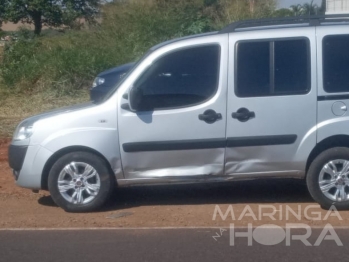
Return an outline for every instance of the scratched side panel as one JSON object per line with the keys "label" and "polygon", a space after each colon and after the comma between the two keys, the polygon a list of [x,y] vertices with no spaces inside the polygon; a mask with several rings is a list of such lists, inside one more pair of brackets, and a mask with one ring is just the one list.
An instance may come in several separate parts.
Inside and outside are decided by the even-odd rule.
{"label": "scratched side panel", "polygon": [[[143,72],[154,60],[163,55],[174,50],[179,50],[186,47],[212,44],[220,46],[220,67],[218,89],[215,95],[209,100],[198,105],[175,109],[161,110],[156,110],[152,112],[132,112],[119,108],[118,113],[118,122],[121,154],[123,171],[126,179],[177,176],[222,175],[224,166],[224,156],[225,150],[224,146],[217,146],[216,148],[196,149],[177,149],[153,151],[141,150],[139,151],[125,152],[123,145],[133,143],[152,143],[192,141],[200,140],[202,141],[216,139],[221,140],[225,140],[226,122],[226,99],[227,77],[228,45],[228,35],[218,35],[196,38],[178,42],[167,45],[157,50],[141,63],[123,84],[118,91],[117,98],[120,105],[129,102],[122,97],[123,93],[127,93],[133,84]],[[210,124],[200,120],[198,116],[204,113],[207,109],[211,109],[222,115],[222,119]]]}
{"label": "scratched side panel", "polygon": [[147,178],[151,177],[156,178],[172,176],[170,177],[197,175],[223,175],[222,164],[224,161],[224,155],[225,151],[224,147],[219,149],[205,149],[176,151],[158,152],[142,152],[132,153],[132,157],[128,158],[124,158],[123,167],[124,171],[127,175],[127,178]]}

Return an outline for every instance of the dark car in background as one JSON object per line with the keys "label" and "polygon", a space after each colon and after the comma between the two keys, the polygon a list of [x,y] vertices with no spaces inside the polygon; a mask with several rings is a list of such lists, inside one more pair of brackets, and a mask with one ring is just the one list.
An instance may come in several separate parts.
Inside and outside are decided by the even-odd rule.
{"label": "dark car in background", "polygon": [[96,78],[95,78],[90,91],[90,98],[91,100],[96,102],[101,101],[104,97],[122,78],[135,64],[136,63],[130,63],[109,69],[98,74]]}

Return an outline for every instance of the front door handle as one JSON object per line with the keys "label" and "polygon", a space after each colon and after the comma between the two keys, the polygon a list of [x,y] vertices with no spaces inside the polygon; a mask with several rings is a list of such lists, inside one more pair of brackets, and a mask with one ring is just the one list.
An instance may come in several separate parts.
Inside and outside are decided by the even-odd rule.
{"label": "front door handle", "polygon": [[255,117],[255,113],[251,111],[250,111],[246,108],[241,108],[237,110],[237,112],[232,113],[232,118],[236,119],[241,122],[245,122],[249,120],[250,119]]}
{"label": "front door handle", "polygon": [[210,109],[208,111],[207,109],[204,113],[199,115],[199,120],[205,121],[206,123],[211,124],[217,121],[222,119],[222,115],[220,113],[216,113],[214,110]]}

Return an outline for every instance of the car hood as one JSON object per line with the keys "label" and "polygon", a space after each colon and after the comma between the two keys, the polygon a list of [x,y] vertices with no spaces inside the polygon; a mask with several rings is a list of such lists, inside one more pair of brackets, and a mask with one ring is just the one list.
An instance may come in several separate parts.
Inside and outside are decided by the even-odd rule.
{"label": "car hood", "polygon": [[136,64],[133,62],[131,63],[126,64],[116,67],[112,68],[102,72],[99,75],[98,73],[98,77],[100,77],[114,73],[123,73],[128,71]]}
{"label": "car hood", "polygon": [[47,118],[60,114],[64,113],[68,113],[77,111],[92,107],[96,107],[97,105],[92,102],[86,102],[88,103],[84,103],[71,106],[64,107],[52,110],[36,115],[35,115],[24,120],[25,121],[30,124],[32,124],[37,121],[42,119]]}

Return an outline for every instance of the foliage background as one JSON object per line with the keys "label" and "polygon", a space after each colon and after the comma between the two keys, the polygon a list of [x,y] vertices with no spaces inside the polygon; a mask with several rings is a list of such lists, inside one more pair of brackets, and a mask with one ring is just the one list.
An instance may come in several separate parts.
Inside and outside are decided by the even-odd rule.
{"label": "foliage background", "polygon": [[276,4],[271,0],[260,0],[255,2],[252,13],[249,1],[243,0],[140,0],[136,1],[130,0],[106,4],[103,8],[101,23],[82,30],[68,30],[54,35],[43,32],[42,37],[34,37],[30,31],[24,29],[18,33],[18,41],[6,45],[0,66],[1,88],[11,92],[20,93],[50,92],[57,96],[73,95],[81,90],[89,87],[94,76],[105,69],[135,60],[141,57],[144,52],[152,46],[160,42],[177,37],[217,30],[230,22],[246,18],[271,16]]}
{"label": "foliage background", "polygon": [[[303,15],[310,10],[317,13],[320,8],[316,6],[295,6],[290,9],[275,10],[275,0],[114,0],[114,2],[103,5],[97,25],[81,26],[79,22],[70,24],[69,28],[51,29],[44,30],[40,36],[34,36],[33,32],[24,28],[17,32],[12,32],[16,39],[7,43],[4,48],[0,47],[0,137],[11,135],[16,125],[23,118],[53,108],[89,100],[89,90],[94,77],[100,72],[109,68],[139,59],[150,47],[163,41],[178,37],[218,30],[230,23],[241,19],[260,18],[265,17]],[[0,37],[9,34],[0,31]],[[2,11],[0,6],[0,21]]]}

